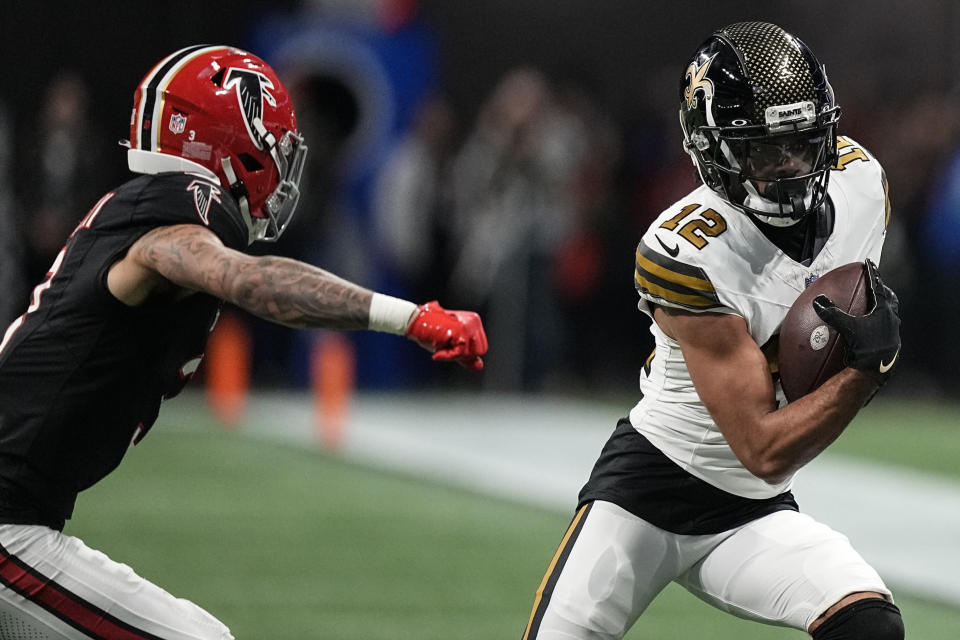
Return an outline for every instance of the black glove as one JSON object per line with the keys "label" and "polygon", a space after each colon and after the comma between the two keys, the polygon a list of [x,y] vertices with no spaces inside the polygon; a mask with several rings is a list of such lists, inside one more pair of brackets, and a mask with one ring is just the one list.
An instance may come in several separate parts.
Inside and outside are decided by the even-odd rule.
{"label": "black glove", "polygon": [[883,284],[876,266],[871,260],[866,260],[866,266],[869,288],[867,303],[870,309],[864,316],[852,316],[839,309],[827,296],[821,295],[814,299],[813,306],[817,314],[840,334],[846,345],[845,364],[866,374],[882,385],[887,379],[897,359],[901,345],[899,331],[900,323],[898,298],[892,290]]}

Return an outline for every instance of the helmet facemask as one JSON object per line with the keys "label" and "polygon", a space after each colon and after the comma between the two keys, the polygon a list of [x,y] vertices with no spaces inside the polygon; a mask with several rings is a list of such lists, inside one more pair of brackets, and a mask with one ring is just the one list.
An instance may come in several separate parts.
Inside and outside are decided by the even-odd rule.
{"label": "helmet facemask", "polygon": [[[308,148],[302,135],[291,131],[282,132],[279,140],[265,128],[260,120],[256,118],[254,126],[263,145],[273,161],[279,177],[276,187],[264,200],[259,211],[250,211],[249,195],[242,179],[237,176],[237,171],[229,157],[222,158],[223,171],[230,183],[231,191],[237,200],[249,227],[250,242],[260,241],[271,242],[277,241],[291,221],[300,197],[299,185],[304,167]],[[245,169],[252,169],[256,171],[269,170],[247,155],[239,158]],[[252,161],[256,166],[248,166]]]}
{"label": "helmet facemask", "polygon": [[271,154],[278,168],[280,179],[276,188],[265,202],[264,211],[269,220],[264,236],[257,239],[268,241],[276,241],[291,221],[300,197],[299,185],[304,167],[308,148],[301,135],[288,131],[283,134],[278,145],[271,149]]}
{"label": "helmet facemask", "polygon": [[[826,199],[830,170],[836,159],[836,122],[839,117],[839,109],[835,107],[826,112],[803,121],[789,124],[754,126],[701,126],[685,137],[685,146],[694,159],[706,184],[721,192],[727,200],[744,210],[765,220],[770,218],[789,224],[819,209]],[[784,108],[772,107],[770,111]]]}

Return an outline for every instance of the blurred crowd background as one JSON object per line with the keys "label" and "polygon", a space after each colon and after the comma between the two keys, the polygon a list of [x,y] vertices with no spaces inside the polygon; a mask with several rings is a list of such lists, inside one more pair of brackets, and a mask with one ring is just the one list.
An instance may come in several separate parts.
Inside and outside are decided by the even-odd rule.
{"label": "blurred crowd background", "polygon": [[[393,337],[360,332],[348,335],[358,387],[367,389],[460,388],[495,391],[570,391],[595,394],[630,393],[652,342],[633,289],[634,248],[650,220],[696,185],[693,166],[682,151],[677,114],[680,78],[695,47],[717,27],[741,20],[772,20],[806,41],[825,64],[843,111],[840,130],[871,150],[886,168],[894,210],[880,271],[902,299],[904,345],[900,372],[890,392],[950,397],[960,379],[960,342],[953,331],[960,308],[960,54],[960,4],[947,0],[776,3],[612,0],[335,0],[211,3],[169,1],[161,4],[111,1],[86,4],[0,0],[0,36],[5,81],[0,82],[0,326],[19,315],[72,228],[103,192],[128,178],[125,153],[116,141],[127,137],[134,87],[153,64],[177,48],[201,42],[232,44],[249,49],[273,64],[295,96],[299,121],[310,148],[299,213],[279,245],[256,248],[305,260],[369,287],[420,302],[438,298],[446,306],[481,311],[492,347],[484,374],[475,377],[432,363],[415,346]],[[252,337],[254,381],[261,386],[308,386],[311,353],[323,332],[294,332],[239,314]]]}

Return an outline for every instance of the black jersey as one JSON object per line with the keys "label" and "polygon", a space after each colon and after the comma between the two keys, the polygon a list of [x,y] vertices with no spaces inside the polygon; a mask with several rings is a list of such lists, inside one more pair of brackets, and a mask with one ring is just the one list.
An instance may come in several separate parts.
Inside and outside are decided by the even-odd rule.
{"label": "black jersey", "polygon": [[132,442],[138,441],[156,420],[161,400],[178,394],[199,364],[209,334],[219,313],[220,301],[205,294],[151,299],[139,307],[128,307],[112,296],[105,285],[108,270],[138,238],[156,227],[178,224],[201,224],[211,229],[228,247],[243,250],[247,245],[247,228],[234,199],[216,183],[195,174],[169,173],[136,177],[103,197],[77,226],[46,277],[33,291],[28,311],[8,328],[0,345],[0,522],[31,523],[60,527],[71,514],[77,493],[96,483],[116,467]]}

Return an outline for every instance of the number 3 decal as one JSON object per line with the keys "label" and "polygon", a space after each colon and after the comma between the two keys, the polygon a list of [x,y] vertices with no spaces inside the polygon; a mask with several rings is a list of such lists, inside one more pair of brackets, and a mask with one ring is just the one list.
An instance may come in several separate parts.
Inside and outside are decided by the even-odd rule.
{"label": "number 3 decal", "polygon": [[[698,216],[690,220],[681,226],[677,232],[682,237],[699,249],[701,249],[708,244],[708,238],[717,237],[727,230],[727,224],[721,215],[713,209],[708,208],[700,212]],[[677,215],[661,224],[660,227],[674,232],[682,221],[700,208],[701,204],[691,204],[684,207]]]}

